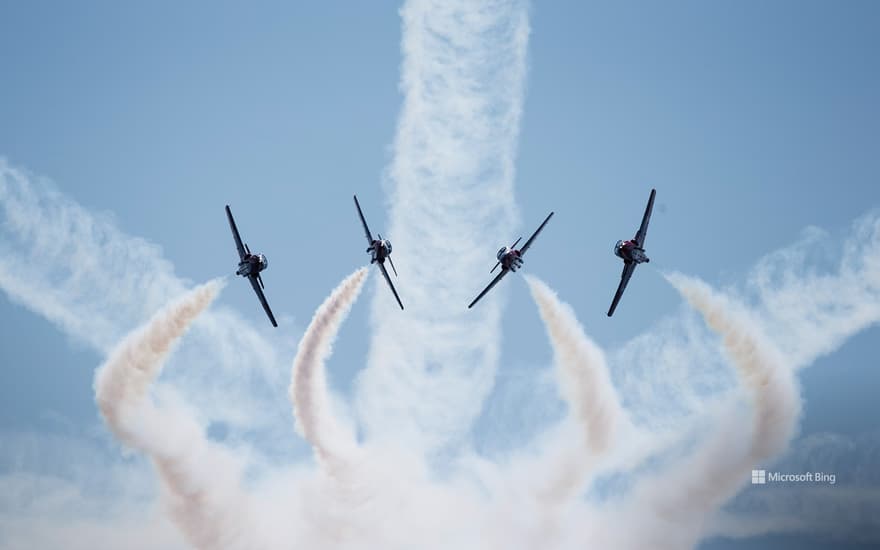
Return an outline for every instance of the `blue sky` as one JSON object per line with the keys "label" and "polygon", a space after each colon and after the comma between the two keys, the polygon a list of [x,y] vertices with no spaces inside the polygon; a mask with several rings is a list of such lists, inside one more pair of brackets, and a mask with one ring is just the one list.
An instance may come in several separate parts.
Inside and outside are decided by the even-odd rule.
{"label": "blue sky", "polygon": [[[659,274],[670,269],[698,276],[718,287],[741,286],[761,257],[799,241],[809,225],[828,231],[807,262],[821,272],[833,270],[852,222],[880,206],[880,108],[879,7],[871,2],[610,3],[567,2],[531,4],[525,100],[517,145],[514,196],[519,224],[485,234],[486,279],[473,280],[468,295],[486,285],[497,248],[531,231],[551,209],[557,213],[527,257],[525,270],[544,279],[573,307],[585,329],[609,353],[682,310],[680,295]],[[222,209],[230,203],[246,242],[269,257],[266,293],[283,327],[273,334],[245,282],[230,281],[218,303],[235,311],[290,358],[314,310],[340,278],[365,262],[364,245],[350,196],[357,192],[373,231],[384,231],[389,223],[388,168],[401,109],[401,23],[398,2],[240,5],[160,2],[144,5],[98,2],[78,6],[33,2],[0,8],[0,67],[4,82],[0,105],[0,154],[13,166],[50,179],[59,191],[89,211],[110,218],[122,232],[157,244],[177,276],[196,283],[234,272],[235,254]],[[103,355],[20,305],[5,289],[0,312],[5,321],[0,348],[0,432],[75,435],[101,430],[92,390],[93,371]],[[530,397],[515,381],[553,359],[524,281],[511,276],[498,288],[503,312],[499,383],[470,435],[476,448],[523,441],[556,417],[558,406],[513,401]],[[799,374],[805,406],[799,436],[832,433],[856,437],[876,432],[876,328],[872,326]],[[653,262],[637,271],[613,320],[604,317],[621,270],[610,249],[617,239],[632,237],[651,187],[659,191],[647,247]],[[347,397],[370,349],[371,310],[361,302],[343,328],[328,370],[332,386]],[[704,548],[805,547],[803,537],[704,542]],[[407,303],[407,250],[394,247],[402,300]],[[513,427],[513,435],[492,433],[499,422]],[[296,455],[308,449],[301,441],[283,450]],[[365,294],[387,292],[373,281]]]}

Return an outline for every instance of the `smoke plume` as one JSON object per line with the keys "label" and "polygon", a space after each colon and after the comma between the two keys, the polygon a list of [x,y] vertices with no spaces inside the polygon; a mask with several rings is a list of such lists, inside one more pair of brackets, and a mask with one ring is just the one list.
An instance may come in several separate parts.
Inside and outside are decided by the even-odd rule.
{"label": "smoke plume", "polygon": [[322,466],[332,471],[335,465],[356,446],[354,436],[338,424],[332,413],[330,397],[327,386],[324,364],[332,352],[332,346],[341,325],[359,295],[368,273],[367,268],[360,268],[343,280],[317,309],[301,340],[293,363],[289,393],[292,403],[297,430],[312,446],[317,459]]}
{"label": "smoke plume", "polygon": [[148,392],[173,348],[195,320],[213,301],[222,286],[218,281],[211,281],[190,291],[155,314],[147,323],[124,338],[96,373],[95,386],[97,404],[109,428],[124,444],[149,454],[161,478],[166,505],[172,518],[192,545],[201,549],[244,549],[261,547],[259,535],[248,529],[248,500],[240,486],[240,466],[226,451],[206,439],[203,429],[185,408],[172,404],[160,407],[148,399]]}
{"label": "smoke plume", "polygon": [[625,548],[645,547],[684,548],[695,545],[715,511],[749,481],[750,470],[765,461],[769,461],[787,448],[794,434],[801,406],[793,369],[775,346],[756,329],[756,324],[742,308],[701,281],[673,273],[666,278],[703,317],[708,326],[722,338],[723,349],[735,368],[738,380],[747,394],[750,408],[730,406],[706,442],[698,446],[691,456],[638,485],[631,498],[633,518],[641,518],[638,531],[622,533],[617,546]]}
{"label": "smoke plume", "polygon": [[156,313],[146,324],[129,334],[111,351],[107,360],[96,372],[95,383],[96,402],[109,427],[120,440],[130,446],[138,447],[145,442],[134,431],[136,419],[132,417],[132,411],[143,406],[149,387],[158,375],[174,344],[183,336],[200,313],[205,310],[216,297],[221,287],[219,281],[212,281],[194,289]]}
{"label": "smoke plume", "polygon": [[549,469],[554,473],[554,480],[547,489],[547,497],[551,499],[571,497],[581,490],[596,459],[608,451],[625,421],[625,416],[610,378],[604,354],[600,348],[586,336],[571,307],[559,301],[555,292],[539,279],[526,275],[526,279],[543,321],[553,348],[557,375],[560,391],[569,409],[569,416],[577,423],[579,438],[574,442],[567,442],[566,447],[572,452],[566,453],[563,463]]}
{"label": "smoke plume", "polygon": [[[603,352],[587,338],[571,309],[538,279],[527,279],[554,349],[556,382],[569,412],[556,436],[525,442],[526,467],[479,455],[480,434],[470,431],[494,383],[500,351],[503,299],[510,285],[500,285],[473,311],[465,306],[488,281],[494,250],[516,238],[514,163],[523,101],[529,28],[527,0],[408,0],[402,8],[402,108],[387,174],[388,234],[394,242],[404,314],[400,312],[381,278],[376,278],[370,352],[351,396],[364,436],[359,441],[334,414],[324,368],[338,331],[367,277],[363,269],[349,276],[318,309],[295,357],[289,389],[298,431],[312,447],[318,467],[273,445],[290,434],[279,358],[290,350],[233,312],[206,309],[220,290],[217,281],[195,288],[151,317],[152,312],[188,287],[156,245],[124,233],[109,216],[91,212],[43,180],[0,160],[0,287],[9,298],[50,321],[71,338],[109,356],[94,378],[95,399],[110,430],[126,445],[147,454],[159,475],[164,508],[190,546],[203,549],[347,548],[689,548],[711,531],[714,512],[748,483],[748,472],[784,452],[796,429],[801,405],[793,372],[880,320],[880,219],[875,212],[859,220],[845,242],[839,266],[830,274],[811,268],[811,254],[826,238],[813,228],[805,242],[767,256],[749,276],[750,311],[698,281],[676,274],[668,278],[722,340],[723,352],[701,324],[670,315],[640,337],[610,351],[619,390],[612,387]],[[113,494],[99,512],[83,511],[88,481],[52,470],[34,483],[0,467],[0,547],[59,547],[78,533],[61,524],[79,512],[91,534],[84,546],[118,548],[134,536],[151,537],[152,492]],[[616,454],[621,448],[646,447],[631,424],[682,404],[683,412],[669,423],[676,441],[633,469]],[[735,386],[731,400],[718,402],[720,384],[686,384],[704,361],[728,373],[721,356],[736,370],[723,381]],[[105,472],[120,463],[63,457],[109,485],[130,488],[133,478],[126,470],[110,482]],[[154,385],[165,363],[197,316],[200,320],[174,359],[181,367]],[[726,517],[720,532],[773,531],[779,522],[741,525]],[[712,431],[681,429],[680,419],[693,412],[707,414]],[[233,427],[223,445],[205,437],[208,420]],[[10,445],[0,445],[0,464],[33,464],[36,460],[8,459]],[[826,515],[854,515],[878,521],[860,505]],[[490,429],[521,437],[504,419]],[[785,528],[807,530],[802,516]],[[146,546],[175,545],[167,536]],[[372,229],[387,229],[376,214]],[[870,505],[873,493],[855,495]],[[255,378],[268,382],[258,392]]]}

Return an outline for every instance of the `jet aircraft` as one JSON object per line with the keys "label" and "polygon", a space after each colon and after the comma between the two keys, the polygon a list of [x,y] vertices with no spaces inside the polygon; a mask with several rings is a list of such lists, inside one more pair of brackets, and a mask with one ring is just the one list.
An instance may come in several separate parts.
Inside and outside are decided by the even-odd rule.
{"label": "jet aircraft", "polygon": [[389,286],[397,302],[402,310],[405,309],[403,305],[384,265],[385,260],[388,260],[396,277],[397,273],[390,255],[392,251],[392,245],[387,239],[383,239],[379,233],[377,240],[373,238],[364,217],[356,195],[354,195],[354,201],[361,221],[364,229],[369,246],[365,251],[371,254],[371,264],[378,263],[378,266]]}
{"label": "jet aircraft", "polygon": [[522,257],[531,245],[535,239],[554,214],[552,211],[534,233],[525,243],[520,250],[515,248],[521,239],[521,237],[516,240],[510,247],[505,246],[500,249],[496,255],[498,261],[489,273],[492,273],[501,264],[502,270],[476,298],[468,305],[469,310],[510,271],[515,271],[524,265]]}
{"label": "jet aircraft", "polygon": [[271,322],[274,327],[278,326],[264,294],[262,290],[264,287],[260,273],[268,267],[268,262],[264,254],[252,254],[247,244],[243,244],[231,212],[230,207],[226,204],[226,212],[231,230],[233,235],[240,260],[236,274],[248,278],[262,305]]}
{"label": "jet aircraft", "polygon": [[608,317],[612,316],[625,289],[637,265],[641,263],[647,263],[651,260],[645,254],[644,245],[646,234],[652,211],[656,190],[652,189],[640,227],[633,239],[625,241],[619,240],[615,245],[613,253],[624,261],[624,266],[619,285],[607,314]]}

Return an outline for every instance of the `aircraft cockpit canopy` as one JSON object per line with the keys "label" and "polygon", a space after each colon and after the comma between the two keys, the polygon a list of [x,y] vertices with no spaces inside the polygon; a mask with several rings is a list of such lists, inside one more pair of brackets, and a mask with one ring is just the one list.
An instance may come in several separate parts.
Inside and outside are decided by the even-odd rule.
{"label": "aircraft cockpit canopy", "polygon": [[500,261],[502,260],[505,255],[509,250],[508,247],[504,246],[498,252],[496,256],[496,258]]}
{"label": "aircraft cockpit canopy", "polygon": [[262,269],[266,269],[268,266],[268,261],[265,255],[261,254],[258,255],[258,256]]}
{"label": "aircraft cockpit canopy", "polygon": [[622,240],[618,240],[614,247],[614,251],[616,252],[621,249],[624,245],[624,241]]}

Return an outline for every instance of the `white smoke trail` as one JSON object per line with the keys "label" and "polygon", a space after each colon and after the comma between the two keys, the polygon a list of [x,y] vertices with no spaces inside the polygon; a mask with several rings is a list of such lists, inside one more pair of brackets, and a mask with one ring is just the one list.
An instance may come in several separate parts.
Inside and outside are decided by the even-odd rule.
{"label": "white smoke trail", "polygon": [[343,280],[317,310],[299,345],[293,364],[289,395],[293,405],[297,431],[312,445],[322,475],[302,495],[313,505],[305,513],[311,528],[311,542],[320,547],[359,548],[365,546],[387,548],[410,548],[415,540],[424,540],[420,546],[428,548],[460,547],[462,529],[467,525],[472,534],[477,515],[473,495],[462,496],[461,490],[434,485],[420,455],[398,446],[360,446],[351,432],[339,423],[332,413],[324,366],[341,325],[359,294],[369,272],[367,268],[361,268]]}
{"label": "white smoke trail", "polygon": [[704,282],[674,273],[667,278],[701,314],[711,329],[723,337],[723,346],[736,367],[739,378],[743,384],[752,394],[755,413],[753,424],[754,430],[747,460],[752,463],[769,459],[787,447],[793,435],[801,409],[798,387],[791,362],[785,359],[776,346],[753,328],[753,322],[747,314],[724,297],[717,294]]}
{"label": "white smoke trail", "polygon": [[[61,331],[99,352],[109,354],[113,346],[165,304],[183,293],[190,283],[176,274],[174,266],[163,256],[161,247],[144,239],[126,234],[110,214],[91,212],[55,188],[50,181],[13,166],[0,157],[0,287],[12,301],[20,303],[57,326]],[[267,394],[282,379],[276,342],[231,310],[215,307],[205,313],[174,357],[188,363],[187,369],[175,369],[168,377],[177,388],[187,388],[188,397],[203,413],[228,426],[233,433],[239,428],[250,433],[256,430],[286,432],[288,425],[269,412]],[[224,397],[226,387],[247,388],[232,401]],[[229,232],[221,209],[217,212],[217,231]],[[230,236],[221,233],[217,236],[228,240],[231,265],[236,256]]]}
{"label": "white smoke trail", "polygon": [[500,289],[470,311],[465,306],[487,282],[496,247],[511,240],[515,211],[513,195],[514,160],[524,93],[525,61],[529,30],[526,0],[409,0],[400,11],[403,21],[401,88],[405,97],[388,174],[391,186],[388,200],[392,206],[388,233],[400,255],[400,292],[407,311],[403,316],[379,280],[372,313],[374,326],[367,370],[359,377],[357,410],[370,436],[402,439],[417,447],[431,449],[459,441],[479,411],[492,386],[499,353]]}
{"label": "white smoke trail", "polygon": [[338,424],[332,413],[324,366],[326,360],[332,352],[332,346],[341,325],[359,295],[368,273],[367,268],[360,268],[342,281],[316,311],[300,342],[293,364],[289,392],[298,431],[312,446],[319,463],[332,472],[335,464],[354,451],[356,444],[353,434],[349,433]]}
{"label": "white smoke trail", "polygon": [[[748,305],[757,330],[764,333],[796,370],[812,365],[818,357],[835,351],[856,334],[880,322],[880,214],[873,210],[857,218],[839,241],[823,230],[808,226],[800,239],[759,259],[746,275],[746,284],[724,289],[730,296]],[[704,413],[703,408],[734,386],[735,381],[718,355],[702,322],[691,315],[676,314],[665,317],[645,332],[608,354],[615,380],[635,423],[678,430],[685,417]]]}
{"label": "white smoke trail", "polygon": [[[174,268],[162,255],[159,247],[144,240],[123,235],[107,216],[93,214],[52,187],[47,181],[10,166],[6,159],[0,158],[0,212],[3,222],[3,233],[0,242],[0,285],[11,297],[59,326],[62,330],[101,351],[107,351],[133,327],[147,319],[151,313],[185,290],[185,284],[174,275]],[[19,268],[23,264],[35,267],[26,271]]]}
{"label": "white smoke trail", "polygon": [[738,379],[749,393],[753,410],[750,431],[744,431],[737,410],[727,417],[710,438],[689,459],[679,462],[669,471],[662,471],[657,478],[642,480],[631,497],[633,518],[640,518],[639,531],[617,532],[617,546],[625,548],[641,548],[647,545],[657,548],[686,548],[696,544],[712,514],[746,482],[751,469],[763,461],[772,459],[786,448],[793,436],[800,411],[800,400],[792,366],[784,359],[779,350],[756,330],[755,323],[744,311],[725,297],[714,292],[703,282],[676,274],[667,277],[692,306],[699,311],[711,329],[722,337],[724,349],[736,368]]}
{"label": "white smoke trail", "polygon": [[536,478],[529,497],[535,501],[532,521],[536,526],[534,531],[526,535],[530,547],[558,547],[567,507],[582,493],[597,463],[610,449],[625,419],[615,391],[612,385],[603,353],[599,347],[586,336],[571,307],[559,301],[557,294],[538,278],[526,275],[526,279],[552,345],[559,389],[568,407],[568,418],[574,425],[574,434],[567,431],[550,441],[549,446],[536,461],[530,461],[529,468],[537,472],[531,477]]}
{"label": "white smoke trail", "polygon": [[143,327],[137,329],[124,338],[109,355],[107,360],[96,372],[94,387],[98,406],[109,427],[120,440],[131,446],[138,447],[139,440],[133,432],[136,419],[131,414],[144,403],[148,389],[159,373],[174,344],[180,339],[200,313],[205,310],[216,297],[221,287],[220,281],[212,281],[194,289],[156,313]]}
{"label": "white smoke trail", "polygon": [[[376,331],[369,372],[361,380],[360,412],[372,434],[437,446],[454,439],[472,419],[492,380],[497,351],[499,309],[495,292],[475,312],[459,313],[452,306],[466,303],[481,286],[484,237],[506,243],[505,225],[512,217],[512,161],[520,107],[527,22],[510,14],[525,13],[524,2],[470,3],[410,2],[404,10],[406,63],[403,87],[407,95],[391,177],[396,186],[391,226],[397,251],[413,251],[411,271],[402,270],[401,290],[411,316],[400,317],[382,286],[374,304],[374,318],[385,329]],[[0,207],[6,216],[0,250],[0,286],[11,296],[59,325],[61,329],[102,349],[184,286],[154,246],[137,247],[139,240],[104,231],[114,228],[57,193],[18,193],[17,181],[5,172],[0,179]],[[762,299],[771,314],[764,329],[784,334],[779,345],[793,348],[801,364],[831,349],[878,318],[877,281],[878,231],[853,238],[852,250],[835,276],[803,278],[795,269],[793,277],[770,282]],[[418,469],[424,465],[417,461],[409,466],[419,474],[399,475],[378,507],[396,532],[395,545],[383,545],[378,534],[365,539],[364,544],[379,547],[443,546],[436,537],[426,545],[422,539],[445,534],[481,548],[482,530],[460,527],[475,518],[472,495],[463,498]],[[222,499],[213,497],[226,483],[212,463],[213,449],[205,443],[198,427],[178,428],[181,416],[170,416],[154,430],[146,430],[141,416],[125,416],[133,432],[165,429],[173,440],[152,441],[173,461],[156,463],[180,497],[180,510],[198,512],[184,522],[233,526],[240,515],[227,510],[246,501],[232,489]],[[685,531],[698,530],[699,512],[682,519],[683,502],[678,490],[691,491],[684,466],[674,473],[686,482],[680,487],[665,485],[648,512],[614,524],[640,528],[654,520],[674,527],[684,521]],[[238,362],[217,349],[260,353],[272,346],[239,345],[242,323],[225,323],[226,330],[211,334],[203,350],[238,368],[271,361]],[[763,433],[756,428],[745,434],[734,424],[731,431],[719,430],[718,439],[698,457],[718,457],[718,469],[725,475],[729,459],[737,469],[752,450],[736,447],[737,437]],[[203,548],[246,544],[233,535],[218,538],[209,531],[187,535]],[[497,540],[518,542],[519,528],[507,520],[491,527],[502,534]],[[250,393],[238,388],[221,403],[225,408]],[[388,452],[387,470],[400,473],[400,458]],[[674,535],[649,541],[649,546],[676,539]],[[18,269],[22,260],[36,269],[25,273]],[[699,494],[707,501],[717,502],[724,496]],[[258,537],[252,534],[246,547],[258,547]],[[695,458],[685,465],[703,467],[705,462]],[[602,526],[595,518],[579,519],[589,525]],[[525,506],[517,501],[510,506],[521,514]],[[414,480],[415,486],[399,492],[398,487]],[[291,502],[277,499],[286,512]],[[250,414],[252,421],[271,415]],[[785,430],[764,433],[777,438]],[[437,269],[437,258],[448,263]],[[407,289],[410,280],[420,285]]]}
{"label": "white smoke trail", "polygon": [[810,364],[818,357],[832,352],[851,336],[864,328],[880,321],[880,215],[875,211],[857,219],[844,242],[835,273],[821,273],[814,264],[816,251],[829,247],[828,233],[813,226],[804,231],[804,237],[796,244],[774,252],[761,259],[749,275],[749,290],[754,293],[764,329],[796,369]]}
{"label": "white smoke trail", "polygon": [[211,281],[192,290],[157,313],[142,327],[132,332],[116,347],[96,373],[95,383],[96,401],[111,431],[123,442],[150,455],[160,475],[165,491],[166,503],[173,519],[191,544],[200,549],[243,549],[260,547],[258,536],[247,530],[248,516],[248,500],[239,483],[240,469],[236,461],[222,449],[206,440],[201,426],[185,411],[177,408],[158,408],[148,398],[148,390],[159,374],[174,345],[185,334],[192,323],[213,301],[222,286],[219,281]]}
{"label": "white smoke trail", "polygon": [[552,499],[567,499],[575,495],[582,489],[590,470],[595,464],[595,459],[609,451],[615,436],[625,424],[626,418],[612,384],[603,352],[595,343],[586,336],[571,307],[559,301],[557,295],[544,283],[535,277],[526,275],[526,279],[552,344],[560,389],[569,409],[569,415],[579,424],[581,440],[568,445],[563,464],[551,468],[555,481],[548,487],[547,496]]}

